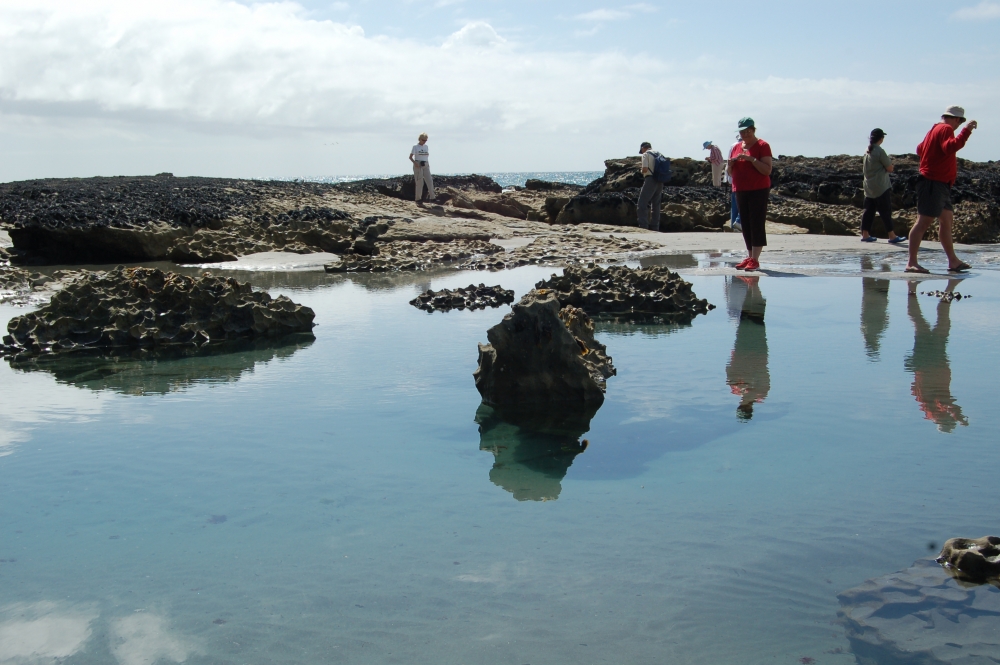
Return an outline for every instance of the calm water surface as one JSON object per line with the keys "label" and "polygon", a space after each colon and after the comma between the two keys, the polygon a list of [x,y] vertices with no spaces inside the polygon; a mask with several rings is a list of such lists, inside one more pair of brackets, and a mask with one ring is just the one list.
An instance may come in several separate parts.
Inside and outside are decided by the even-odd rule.
{"label": "calm water surface", "polygon": [[[974,297],[947,304],[907,291],[945,288],[945,278],[916,285],[882,276],[783,278],[690,277],[697,292],[718,307],[686,327],[599,324],[598,333],[619,371],[587,432],[531,433],[482,410],[472,379],[477,344],[508,309],[427,314],[406,304],[419,290],[487,281],[524,293],[551,269],[526,268],[504,273],[345,278],[312,273],[259,275],[252,279],[317,310],[316,339],[279,348],[240,348],[227,355],[96,366],[67,361],[23,371],[0,365],[0,663],[430,663],[531,665],[581,663],[854,663],[837,615],[836,593],[907,566],[947,538],[996,533],[995,489],[1000,275],[986,270],[953,287]],[[5,307],[3,321],[24,311]]]}

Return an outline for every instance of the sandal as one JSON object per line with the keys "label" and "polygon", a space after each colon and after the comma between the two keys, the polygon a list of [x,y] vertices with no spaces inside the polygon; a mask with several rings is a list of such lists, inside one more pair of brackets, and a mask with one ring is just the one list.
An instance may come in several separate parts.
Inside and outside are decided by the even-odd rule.
{"label": "sandal", "polygon": [[948,272],[958,273],[968,271],[966,270],[972,269],[970,265],[963,262],[958,265],[952,268],[948,268]]}
{"label": "sandal", "polygon": [[904,271],[905,273],[918,274],[929,274],[929,270],[920,266],[913,266],[909,267],[906,267]]}

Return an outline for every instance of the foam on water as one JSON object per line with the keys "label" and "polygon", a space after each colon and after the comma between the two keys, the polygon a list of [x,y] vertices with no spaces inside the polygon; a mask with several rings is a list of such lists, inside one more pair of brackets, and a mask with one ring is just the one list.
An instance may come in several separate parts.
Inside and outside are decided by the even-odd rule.
{"label": "foam on water", "polygon": [[[693,663],[854,662],[837,619],[837,592],[907,566],[950,536],[979,536],[997,531],[991,495],[996,460],[999,275],[982,271],[961,285],[974,298],[948,304],[909,292],[907,282],[846,277],[773,278],[691,277],[696,292],[719,307],[686,327],[599,323],[597,332],[619,370],[589,430],[589,447],[562,467],[519,461],[512,475],[497,474],[499,456],[481,448],[475,385],[476,345],[508,309],[428,315],[406,304],[416,292],[488,281],[523,293],[552,270],[530,267],[508,272],[377,276],[269,273],[258,281],[317,310],[316,341],[281,352],[248,352],[244,359],[196,358],[128,366],[124,377],[74,371],[0,369],[0,589],[0,662],[67,662],[503,663],[676,662]],[[4,320],[24,311],[3,306]]]}

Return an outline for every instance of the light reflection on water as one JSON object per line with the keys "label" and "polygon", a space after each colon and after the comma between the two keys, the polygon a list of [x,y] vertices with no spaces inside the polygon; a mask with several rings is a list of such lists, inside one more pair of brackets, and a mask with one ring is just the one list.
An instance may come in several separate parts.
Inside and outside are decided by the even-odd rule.
{"label": "light reflection on water", "polygon": [[75,365],[28,372],[0,369],[3,399],[0,471],[0,662],[225,662],[635,662],[746,663],[783,661],[850,662],[848,641],[837,623],[837,592],[911,565],[934,541],[995,531],[993,502],[967,499],[992,487],[997,421],[993,386],[997,360],[997,274],[982,272],[961,284],[974,298],[948,304],[918,293],[948,284],[881,279],[878,272],[858,277],[691,277],[697,293],[719,307],[685,327],[598,322],[596,331],[618,368],[602,408],[584,423],[530,423],[482,409],[472,380],[477,344],[507,309],[430,315],[407,305],[415,290],[489,281],[523,293],[552,270],[527,267],[513,272],[379,277],[261,275],[269,287],[317,310],[316,342],[286,350],[130,365],[126,376],[82,377]]}

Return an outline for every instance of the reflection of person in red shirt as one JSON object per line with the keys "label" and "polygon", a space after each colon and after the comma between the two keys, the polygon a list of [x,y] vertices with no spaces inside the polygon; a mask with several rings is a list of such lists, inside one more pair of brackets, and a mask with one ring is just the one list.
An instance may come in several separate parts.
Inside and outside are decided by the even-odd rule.
{"label": "reflection of person in red shirt", "polygon": [[737,418],[745,423],[752,418],[754,404],[763,402],[769,393],[770,381],[768,366],[768,352],[764,321],[766,302],[759,289],[759,277],[740,277],[728,278],[726,286],[727,305],[731,316],[739,321],[734,345],[730,360],[726,368],[727,382],[733,394],[740,396],[740,403],[737,408]]}
{"label": "reflection of person in red shirt", "polygon": [[[913,374],[912,392],[926,418],[936,423],[940,432],[952,432],[957,425],[968,426],[968,420],[950,392],[951,374],[946,348],[950,327],[950,302],[942,300],[937,307],[937,323],[932,329],[922,315],[916,291],[917,284],[911,281],[909,289],[908,313],[914,325],[915,333],[914,349],[904,362],[905,368]],[[950,280],[946,290],[951,291],[959,284],[961,280]]]}

